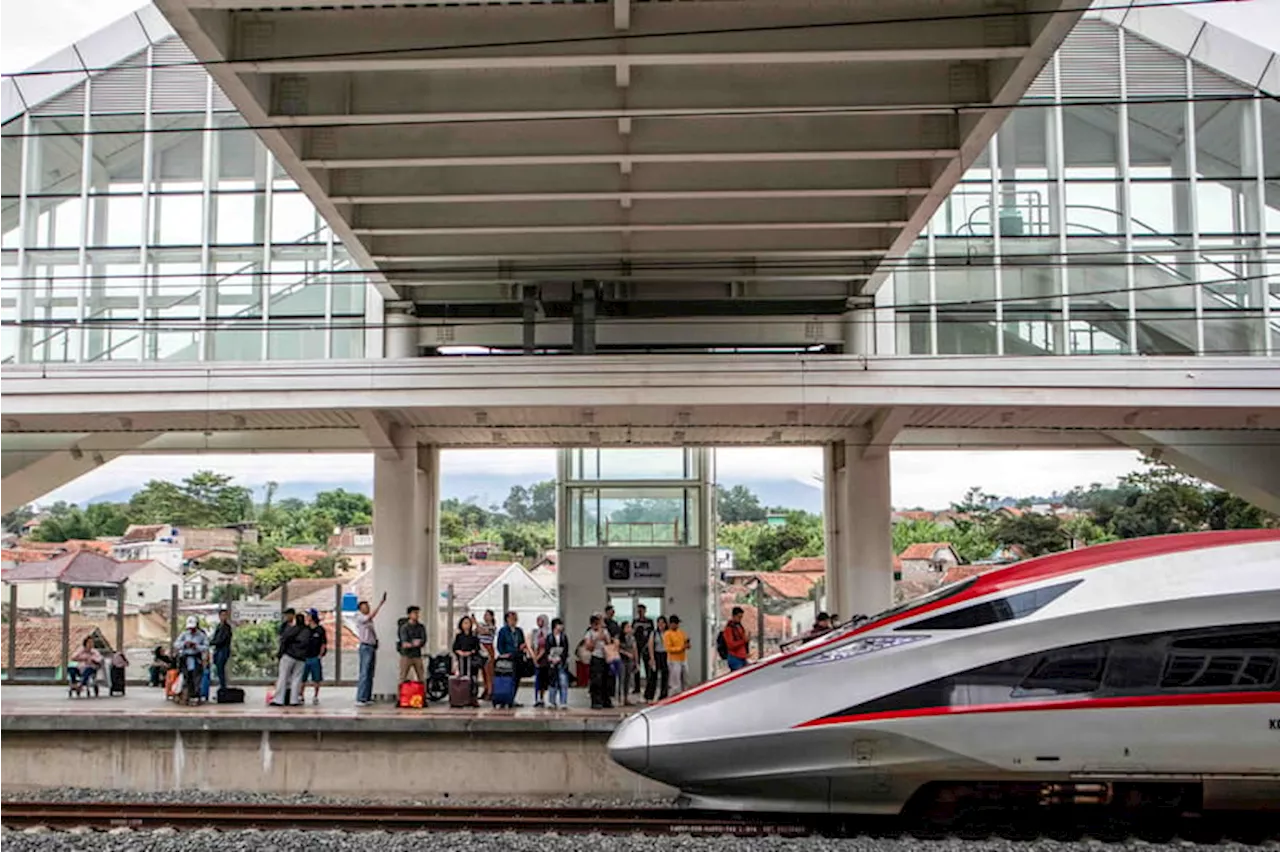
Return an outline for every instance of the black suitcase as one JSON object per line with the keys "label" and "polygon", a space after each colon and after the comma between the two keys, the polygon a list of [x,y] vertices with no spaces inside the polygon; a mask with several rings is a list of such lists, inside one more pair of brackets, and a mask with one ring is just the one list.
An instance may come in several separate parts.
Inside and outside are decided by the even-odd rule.
{"label": "black suitcase", "polygon": [[224,687],[218,689],[216,693],[216,700],[218,704],[233,704],[244,703],[245,699],[245,693],[243,689],[231,687]]}
{"label": "black suitcase", "polygon": [[109,695],[125,695],[125,675],[126,669],[123,667],[111,666],[109,676]]}

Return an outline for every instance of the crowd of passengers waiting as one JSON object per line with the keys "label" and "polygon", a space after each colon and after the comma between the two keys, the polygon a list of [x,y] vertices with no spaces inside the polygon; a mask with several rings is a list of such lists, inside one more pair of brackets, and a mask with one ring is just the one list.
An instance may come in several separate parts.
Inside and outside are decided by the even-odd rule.
{"label": "crowd of passengers waiting", "polygon": [[[540,615],[531,634],[527,637],[515,612],[507,612],[501,627],[490,609],[478,620],[466,615],[459,620],[447,664],[451,678],[468,680],[466,705],[477,706],[481,700],[512,707],[522,706],[516,699],[523,679],[534,679],[534,707],[567,708],[569,684],[586,682],[592,710],[624,705],[665,699],[685,689],[690,640],[677,615],[649,618],[644,604],[639,604],[634,620],[618,622],[613,606],[591,615],[585,634],[571,648],[563,620]],[[150,685],[166,687],[181,704],[207,701],[210,669],[217,674],[221,695],[228,692],[227,666],[231,655],[232,625],[224,608],[211,638],[192,615],[170,649],[156,645],[150,670]],[[273,706],[304,705],[306,683],[313,685],[313,703],[318,705],[328,638],[316,609],[301,613],[286,608],[279,628],[277,680],[268,700]],[[419,606],[410,606],[397,625],[396,647],[399,658],[399,682],[425,685],[429,674],[424,664],[427,634]],[[379,641],[374,621],[387,600],[385,593],[375,607],[361,600],[355,617],[359,660],[356,703],[363,706],[374,704],[372,690]],[[717,637],[716,650],[732,672],[748,664],[751,638],[742,622],[743,608],[734,607],[729,621]],[[104,662],[89,638],[72,659],[80,667],[72,690],[86,689]],[[831,630],[834,617],[820,612],[805,641]]]}

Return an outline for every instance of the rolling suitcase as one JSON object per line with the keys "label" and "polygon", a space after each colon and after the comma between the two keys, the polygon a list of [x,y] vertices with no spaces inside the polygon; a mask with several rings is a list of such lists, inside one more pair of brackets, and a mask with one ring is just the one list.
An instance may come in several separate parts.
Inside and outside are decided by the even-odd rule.
{"label": "rolling suitcase", "polygon": [[231,704],[244,703],[245,699],[244,689],[231,687],[225,687],[217,689],[216,696],[216,700],[218,704]]}
{"label": "rolling suitcase", "polygon": [[110,669],[109,682],[109,695],[125,695],[125,675],[126,669],[123,667],[113,666]]}
{"label": "rolling suitcase", "polygon": [[509,658],[500,658],[495,661],[492,692],[491,699],[494,707],[510,707],[514,705],[517,686],[515,662]]}
{"label": "rolling suitcase", "polygon": [[461,708],[475,706],[473,680],[467,676],[451,677],[449,681],[449,706],[455,708]]}

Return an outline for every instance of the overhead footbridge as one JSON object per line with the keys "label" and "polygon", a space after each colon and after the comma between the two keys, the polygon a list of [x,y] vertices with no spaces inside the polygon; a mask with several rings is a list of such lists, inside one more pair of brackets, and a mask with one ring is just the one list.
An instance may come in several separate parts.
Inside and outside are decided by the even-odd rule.
{"label": "overhead footbridge", "polygon": [[[686,2],[466,2],[289,7],[252,0],[158,0],[160,9],[235,106],[342,239],[359,266],[372,270],[390,316],[522,319],[608,316],[653,320],[732,315],[839,315],[866,302],[887,273],[883,260],[902,255],[1056,50],[1087,4],[1074,0],[902,0],[890,4],[857,0],[690,0]],[[591,339],[575,342],[575,351],[592,351]]]}

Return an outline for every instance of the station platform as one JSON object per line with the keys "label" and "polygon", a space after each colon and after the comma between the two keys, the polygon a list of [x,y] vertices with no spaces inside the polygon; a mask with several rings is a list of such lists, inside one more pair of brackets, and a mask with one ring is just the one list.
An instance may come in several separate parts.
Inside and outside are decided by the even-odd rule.
{"label": "station platform", "polygon": [[[442,703],[422,709],[399,709],[390,704],[356,707],[353,688],[337,687],[322,693],[320,705],[275,708],[265,704],[266,687],[247,687],[245,704],[184,706],[165,700],[160,689],[130,685],[126,696],[69,699],[65,686],[13,686],[0,687],[0,721],[5,759],[0,764],[0,780],[6,790],[72,786],[144,791],[191,789],[297,793],[400,799],[416,796],[562,796],[568,794],[606,794],[647,798],[674,792],[619,767],[609,759],[604,744],[631,707],[597,711],[579,706],[587,697],[573,690],[569,708],[453,709]],[[532,690],[522,691],[526,704],[532,704]]]}

